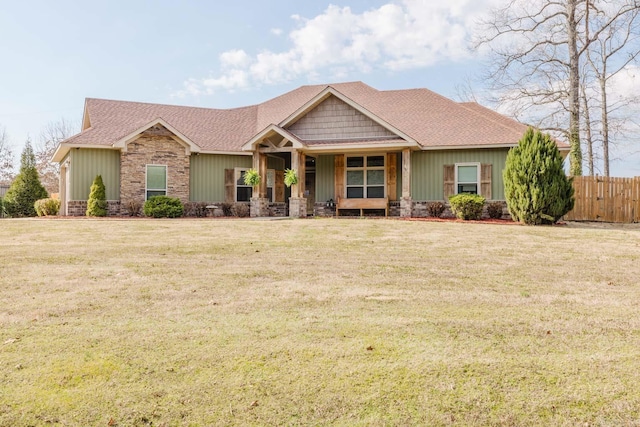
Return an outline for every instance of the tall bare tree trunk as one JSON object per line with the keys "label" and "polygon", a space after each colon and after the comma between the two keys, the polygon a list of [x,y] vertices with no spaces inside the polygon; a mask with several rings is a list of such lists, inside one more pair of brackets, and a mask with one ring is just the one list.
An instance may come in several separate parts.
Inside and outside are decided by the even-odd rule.
{"label": "tall bare tree trunk", "polygon": [[585,135],[587,150],[587,155],[588,173],[590,176],[594,176],[594,165],[593,144],[590,113],[586,92],[586,88],[583,88],[581,92],[582,98],[582,104],[583,110]]}
{"label": "tall bare tree trunk", "polygon": [[606,88],[606,62],[603,69],[603,74],[599,76],[600,89],[601,95],[602,133],[603,157],[603,170],[604,176],[610,176],[609,161],[609,134],[608,111]]}
{"label": "tall bare tree trunk", "polygon": [[577,40],[578,36],[577,29],[576,10],[577,0],[567,0],[567,28],[569,59],[569,116],[570,170],[570,174],[574,176],[578,176],[582,175],[582,156],[579,131],[580,115],[580,101],[579,103],[580,89],[579,56],[577,45]]}

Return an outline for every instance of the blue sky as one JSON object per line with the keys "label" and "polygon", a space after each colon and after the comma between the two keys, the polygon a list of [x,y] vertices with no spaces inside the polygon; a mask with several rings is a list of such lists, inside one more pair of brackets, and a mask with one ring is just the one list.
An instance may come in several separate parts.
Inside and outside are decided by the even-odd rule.
{"label": "blue sky", "polygon": [[[221,108],[226,108],[258,103],[304,84],[360,80],[378,89],[393,89],[425,87],[449,97],[455,97],[458,86],[481,74],[483,55],[467,48],[476,19],[496,0],[454,0],[443,2],[412,0],[352,0],[316,1],[275,0],[262,2],[241,0],[229,2],[157,0],[85,2],[65,0],[25,0],[18,2],[4,2],[0,15],[0,126],[6,129],[17,157],[28,136],[36,143],[43,126],[63,118],[79,123],[85,97],[91,97]],[[612,164],[612,175],[640,175],[640,158],[632,156]]]}

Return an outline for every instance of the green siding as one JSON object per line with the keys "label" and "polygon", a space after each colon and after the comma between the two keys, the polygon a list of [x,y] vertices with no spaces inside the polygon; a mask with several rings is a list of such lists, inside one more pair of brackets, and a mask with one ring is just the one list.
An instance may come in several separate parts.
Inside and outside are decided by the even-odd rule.
{"label": "green siding", "polygon": [[87,200],[90,192],[90,188],[96,175],[101,175],[105,186],[107,200],[120,200],[120,150],[81,148],[79,149],[71,149],[70,154],[70,194],[69,200]]}
{"label": "green siding", "polygon": [[190,201],[217,202],[223,202],[225,199],[225,193],[224,170],[238,167],[243,168],[252,168],[252,156],[234,155],[223,155],[202,154],[191,156],[190,169]]}
{"label": "green siding", "polygon": [[504,187],[502,175],[506,160],[508,149],[480,149],[476,150],[421,151],[412,153],[411,186],[412,199],[416,201],[429,200],[443,200],[443,165],[467,162],[477,162],[485,164],[492,164],[492,199],[497,200],[504,200]]}
{"label": "green siding", "polygon": [[316,202],[324,202],[330,199],[335,199],[335,170],[334,155],[319,155],[316,159]]}

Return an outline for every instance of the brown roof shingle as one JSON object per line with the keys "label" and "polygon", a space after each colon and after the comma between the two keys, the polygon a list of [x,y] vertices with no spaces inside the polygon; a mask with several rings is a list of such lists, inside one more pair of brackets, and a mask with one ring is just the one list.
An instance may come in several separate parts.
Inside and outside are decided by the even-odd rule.
{"label": "brown roof shingle", "polygon": [[408,136],[424,147],[482,146],[516,144],[527,127],[477,104],[469,103],[458,103],[426,89],[418,89],[379,91],[361,82],[350,82],[327,85],[313,85],[303,86],[260,104],[234,109],[216,109],[156,104],[88,98],[85,105],[91,127],[63,142],[63,144],[109,146],[152,121],[161,118],[196,144],[204,151],[240,151],[243,144],[269,125],[281,123],[329,86],[347,98]]}

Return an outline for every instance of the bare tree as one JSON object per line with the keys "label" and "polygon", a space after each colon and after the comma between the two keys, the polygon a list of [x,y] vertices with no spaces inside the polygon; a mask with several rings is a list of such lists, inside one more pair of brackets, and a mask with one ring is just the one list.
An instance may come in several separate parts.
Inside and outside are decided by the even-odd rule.
{"label": "bare tree", "polygon": [[9,140],[8,136],[4,127],[0,127],[0,184],[10,184],[14,177],[14,159],[13,152],[9,144]]}
{"label": "bare tree", "polygon": [[[570,142],[570,174],[582,175],[582,152],[580,140],[580,108],[581,58],[592,43],[600,39],[619,17],[638,9],[638,0],[510,0],[502,7],[493,11],[490,18],[481,23],[482,34],[477,38],[477,46],[488,45],[493,54],[488,79],[493,90],[499,93],[498,102],[509,104],[516,116],[525,116],[544,130],[552,130],[563,134]],[[604,18],[591,20],[590,15],[592,10]],[[603,10],[608,12],[604,15],[598,13]],[[539,117],[531,117],[537,111]]]}
{"label": "bare tree", "polygon": [[[601,33],[601,37],[593,42],[587,50],[587,60],[596,77],[600,99],[600,105],[603,165],[603,174],[608,177],[610,173],[610,135],[612,114],[631,101],[627,95],[617,102],[610,103],[607,93],[609,80],[617,75],[640,56],[640,34],[638,26],[639,7],[622,14],[614,13],[613,18]],[[602,22],[608,20],[610,14],[605,5],[602,9],[596,10],[595,20]]]}
{"label": "bare tree", "polygon": [[49,193],[57,193],[59,190],[59,164],[51,161],[52,157],[61,141],[71,136],[75,133],[77,126],[70,121],[63,118],[58,121],[48,123],[41,131],[38,143],[35,150],[36,162],[36,167],[39,173],[41,181]]}

